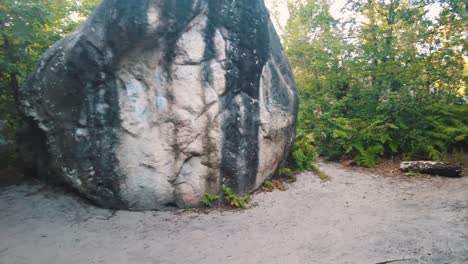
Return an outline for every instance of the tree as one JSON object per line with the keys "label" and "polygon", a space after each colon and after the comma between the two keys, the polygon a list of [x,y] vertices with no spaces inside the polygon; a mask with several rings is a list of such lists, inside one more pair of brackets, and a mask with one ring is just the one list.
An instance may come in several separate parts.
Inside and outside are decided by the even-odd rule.
{"label": "tree", "polygon": [[299,116],[299,133],[309,135],[315,140],[320,154],[326,158],[349,158],[362,165],[375,166],[383,156],[395,156],[440,159],[449,151],[467,146],[468,128],[465,117],[468,113],[468,109],[461,95],[466,82],[465,58],[466,54],[466,39],[463,34],[465,25],[463,18],[466,6],[460,3],[441,0],[443,12],[436,18],[426,17],[428,1],[420,0],[349,0],[347,7],[356,15],[344,21],[336,21],[329,13],[329,2],[324,0],[298,0],[289,2],[291,17],[287,24],[284,44],[295,73],[302,101]]}
{"label": "tree", "polygon": [[428,81],[430,88],[435,89],[438,101],[444,101],[449,104],[460,103],[468,81],[468,73],[466,69],[468,50],[468,46],[466,40],[466,16],[468,8],[468,4],[463,4],[459,1],[446,1],[449,3],[443,3],[443,9],[439,18],[429,31],[430,39],[427,44],[429,51],[426,58]]}

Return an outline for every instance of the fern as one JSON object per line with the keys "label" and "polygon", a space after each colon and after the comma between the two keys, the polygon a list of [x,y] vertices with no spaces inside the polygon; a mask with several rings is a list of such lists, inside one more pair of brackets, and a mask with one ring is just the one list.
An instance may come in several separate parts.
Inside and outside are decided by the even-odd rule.
{"label": "fern", "polygon": [[299,133],[293,146],[292,160],[292,164],[293,170],[301,172],[304,171],[309,170],[315,165],[313,164],[317,162],[318,156],[314,146],[314,141],[312,136],[305,134]]}
{"label": "fern", "polygon": [[222,185],[222,189],[224,193],[224,201],[228,204],[234,207],[239,208],[245,209],[247,205],[251,200],[251,196],[249,196],[241,197],[235,194],[234,193],[231,188],[227,187],[226,185]]}
{"label": "fern", "polygon": [[206,192],[204,194],[204,198],[202,199],[202,203],[207,207],[213,207],[215,203],[219,201],[219,195],[213,194]]}

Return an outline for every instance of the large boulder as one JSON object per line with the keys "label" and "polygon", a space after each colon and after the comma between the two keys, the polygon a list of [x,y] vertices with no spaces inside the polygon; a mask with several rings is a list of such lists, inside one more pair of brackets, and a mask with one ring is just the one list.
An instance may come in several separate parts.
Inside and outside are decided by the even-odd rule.
{"label": "large boulder", "polygon": [[45,53],[34,74],[20,90],[20,106],[24,121],[19,137],[20,149],[25,161],[41,174],[62,179],[91,200],[104,207],[136,210],[159,209],[169,206],[188,207],[199,205],[204,193],[219,193],[221,184],[225,184],[239,194],[246,194],[258,188],[266,178],[275,172],[288,154],[294,139],[298,107],[297,91],[291,70],[267,11],[262,0],[131,0],[103,0],[80,29],[57,43]]}

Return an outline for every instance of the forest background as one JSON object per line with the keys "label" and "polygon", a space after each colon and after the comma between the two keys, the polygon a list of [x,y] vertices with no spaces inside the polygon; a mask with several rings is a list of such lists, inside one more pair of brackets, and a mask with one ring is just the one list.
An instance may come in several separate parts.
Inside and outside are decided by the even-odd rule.
{"label": "forest background", "polygon": [[[338,19],[331,15],[332,0],[293,0],[287,2],[289,18],[283,28],[278,22],[285,51],[293,68],[299,89],[301,102],[297,138],[290,165],[295,170],[312,169],[318,156],[332,160],[350,160],[358,165],[373,167],[385,159],[415,159],[444,160],[450,157],[463,157],[468,147],[468,108],[466,90],[468,79],[468,52],[467,39],[468,3],[463,0],[348,0],[341,11],[351,15]],[[78,27],[90,13],[96,4],[97,0],[0,0],[0,141],[13,142],[18,122],[15,103],[15,93],[35,67],[43,52],[54,43]],[[438,5],[437,14],[428,16],[430,6]],[[276,22],[282,19],[273,9],[272,20]],[[16,155],[11,155],[5,162],[13,162]]]}

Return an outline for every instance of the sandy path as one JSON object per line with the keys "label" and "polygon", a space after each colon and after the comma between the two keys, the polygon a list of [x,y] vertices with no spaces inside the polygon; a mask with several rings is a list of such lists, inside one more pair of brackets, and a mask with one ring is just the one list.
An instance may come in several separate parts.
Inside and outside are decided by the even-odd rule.
{"label": "sandy path", "polygon": [[302,174],[287,192],[260,193],[254,197],[252,207],[243,211],[214,211],[207,213],[185,212],[181,213],[163,212],[113,212],[93,207],[70,195],[46,189],[41,185],[26,184],[0,189],[0,264],[7,264],[148,263],[245,263],[344,263],[371,264],[393,260],[402,260],[392,263],[468,263],[468,177],[456,179],[435,177],[431,178],[386,177],[342,170],[337,164],[323,164],[322,169],[334,178],[331,182],[322,183],[312,174]]}

